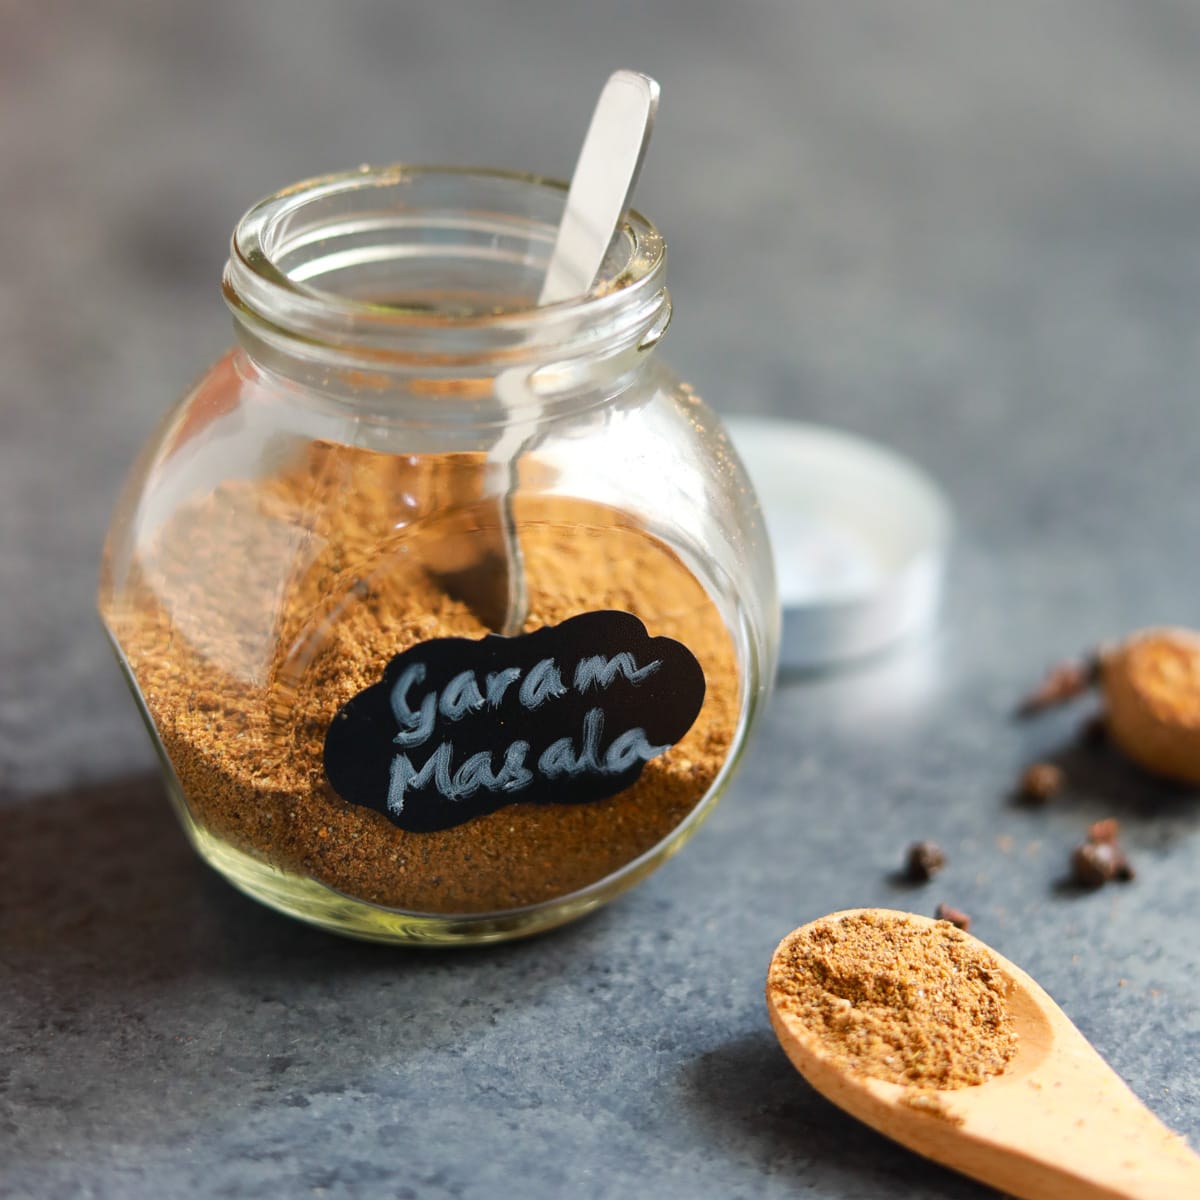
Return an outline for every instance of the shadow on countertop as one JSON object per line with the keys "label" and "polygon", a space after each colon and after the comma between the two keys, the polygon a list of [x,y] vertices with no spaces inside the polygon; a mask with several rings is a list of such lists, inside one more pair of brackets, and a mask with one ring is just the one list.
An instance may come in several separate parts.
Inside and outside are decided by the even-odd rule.
{"label": "shadow on countertop", "polygon": [[340,970],[370,961],[372,948],[346,943],[268,913],[224,884],[198,860],[177,823],[159,776],[148,773],[65,791],[0,801],[0,876],[4,881],[4,904],[0,919],[0,956],[19,971],[40,975],[63,993],[78,983],[92,999],[113,989],[126,994],[143,982],[171,980],[216,967],[223,971],[276,969],[292,960],[298,965],[318,954],[336,960]]}
{"label": "shadow on countertop", "polygon": [[[0,964],[12,970],[18,996],[29,987],[48,1018],[117,996],[127,1000],[144,991],[158,996],[172,985],[216,980],[297,989],[335,977],[359,975],[383,977],[390,983],[471,962],[499,964],[520,956],[526,943],[454,951],[452,955],[351,941],[283,917],[241,895],[199,860],[177,822],[159,775],[146,773],[124,779],[26,798],[0,796],[0,878],[3,882],[3,905],[0,909]],[[542,936],[537,943],[570,953],[572,934],[570,928]]]}
{"label": "shadow on countertop", "polygon": [[[1090,820],[1110,816],[1129,819],[1131,830],[1137,822],[1161,822],[1160,839],[1166,845],[1189,832],[1200,820],[1200,788],[1155,776],[1142,769],[1123,754],[1099,726],[1087,726],[1079,736],[1064,741],[1043,759],[1062,770],[1066,782],[1063,794],[1049,802],[1056,807],[1076,808]],[[1029,807],[1015,793],[1012,798],[1015,804]]]}
{"label": "shadow on countertop", "polygon": [[769,1029],[736,1038],[702,1056],[685,1071],[684,1084],[689,1104],[711,1143],[724,1145],[739,1156],[752,1156],[766,1176],[788,1180],[799,1190],[821,1190],[823,1194],[916,1196],[954,1200],[983,1200],[998,1193],[923,1159],[858,1122],[824,1099],[794,1070]]}
{"label": "shadow on countertop", "polygon": [[1107,734],[1100,719],[1095,717],[1074,736],[1058,742],[1038,759],[1059,769],[1063,782],[1061,792],[1041,801],[1024,796],[1017,786],[1008,795],[1008,806],[1052,827],[1068,825],[1072,834],[1062,842],[1064,858],[1061,875],[1051,883],[1051,897],[1068,902],[1097,890],[1076,882],[1066,864],[1066,854],[1086,837],[1088,828],[1095,822],[1110,818],[1118,819],[1122,847],[1129,852],[1135,869],[1144,857],[1166,854],[1193,838],[1200,825],[1200,788],[1151,775],[1122,753]]}
{"label": "shadow on countertop", "polygon": [[[95,1179],[124,1171],[123,1162],[164,1162],[171,1173],[192,1170],[178,1148],[199,1144],[212,1161],[196,1167],[196,1194],[210,1194],[205,1171],[270,1159],[280,1171],[298,1158],[336,1157],[335,1143],[352,1120],[378,1122],[418,1080],[406,1073],[414,1053],[439,1063],[451,1091],[473,1095],[465,1049],[504,1016],[552,999],[580,968],[603,914],[538,940],[450,953],[357,943],[294,922],[243,897],[200,862],[180,829],[158,776],[142,775],[35,797],[0,796],[0,881],[0,1162],[39,1189],[59,1171],[65,1194],[85,1181],[100,1194],[130,1194],[128,1179],[107,1191]],[[342,1113],[336,1125],[317,1114]]]}

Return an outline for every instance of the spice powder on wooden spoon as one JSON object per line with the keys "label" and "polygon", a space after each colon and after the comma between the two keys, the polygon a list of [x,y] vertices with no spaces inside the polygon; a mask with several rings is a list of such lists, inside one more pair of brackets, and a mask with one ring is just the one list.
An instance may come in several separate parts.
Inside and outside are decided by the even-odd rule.
{"label": "spice powder on wooden spoon", "polygon": [[970,1087],[1003,1072],[1017,1050],[1017,1036],[1007,1002],[1007,984],[994,958],[978,943],[945,920],[928,927],[872,913],[856,913],[797,929],[775,952],[766,987],[774,1007],[794,1017],[814,1035],[836,1064],[856,1073],[915,1088],[941,1090]]}

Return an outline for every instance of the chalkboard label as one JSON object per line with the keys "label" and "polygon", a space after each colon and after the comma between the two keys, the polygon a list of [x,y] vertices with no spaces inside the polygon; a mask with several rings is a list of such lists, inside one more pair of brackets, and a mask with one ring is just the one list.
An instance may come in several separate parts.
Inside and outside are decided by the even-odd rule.
{"label": "chalkboard label", "polygon": [[332,719],[325,737],[324,766],[331,785],[347,802],[377,810],[402,829],[418,832],[446,829],[513,803],[586,803],[612,796],[634,784],[647,761],[667,751],[689,731],[703,704],[706,683],[699,662],[683,644],[665,637],[651,637],[638,617],[619,611],[595,611],[517,637],[445,638],[419,643],[390,660],[380,681],[349,700]]}

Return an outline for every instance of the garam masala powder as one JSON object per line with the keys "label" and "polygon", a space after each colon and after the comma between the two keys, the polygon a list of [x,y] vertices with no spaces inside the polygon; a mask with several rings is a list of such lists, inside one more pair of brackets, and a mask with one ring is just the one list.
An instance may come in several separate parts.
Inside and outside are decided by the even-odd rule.
{"label": "garam masala powder", "polygon": [[[739,674],[729,633],[708,594],[672,551],[614,509],[529,488],[515,496],[515,513],[530,601],[526,632],[584,613],[615,608],[638,616],[652,635],[677,639],[700,661],[705,685],[702,708],[685,737],[646,764],[634,784],[618,794],[589,803],[513,803],[450,828],[415,832],[397,827],[381,813],[346,801],[333,790],[322,766],[323,739],[340,706],[377,681],[390,659],[416,644],[443,637],[480,638],[487,632],[467,605],[440,586],[422,551],[423,538],[438,539],[443,552],[447,530],[427,518],[454,508],[453,499],[477,487],[482,458],[474,454],[398,456],[316,441],[265,477],[233,480],[177,507],[138,552],[125,587],[103,614],[140,691],[194,821],[209,834],[270,865],[377,905],[431,915],[499,912],[554,900],[606,878],[663,841],[709,792],[730,750],[740,714]],[[524,479],[535,479],[535,459],[521,463]]]}
{"label": "garam masala powder", "polygon": [[864,912],[847,914],[799,928],[783,942],[773,959],[766,986],[773,1005],[811,1032],[834,1062],[848,1071],[919,1089],[948,1090],[973,1086],[1004,1072],[1017,1049],[1017,1036],[1008,1004],[1008,985],[995,958],[979,943],[945,920],[928,926],[888,914]]}

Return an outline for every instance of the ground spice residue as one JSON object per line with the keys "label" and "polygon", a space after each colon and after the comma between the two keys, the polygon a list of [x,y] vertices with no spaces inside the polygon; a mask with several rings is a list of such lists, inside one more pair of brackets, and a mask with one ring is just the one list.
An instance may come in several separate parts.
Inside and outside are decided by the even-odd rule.
{"label": "ground spice residue", "polygon": [[[476,913],[503,911],[566,896],[613,873],[665,839],[707,793],[730,751],[740,712],[739,676],[730,634],[708,594],[672,551],[614,510],[533,487],[517,500],[516,512],[530,596],[527,632],[590,610],[617,608],[639,616],[652,634],[679,639],[699,660],[706,676],[705,706],[685,739],[646,766],[638,782],[615,797],[586,804],[514,804],[451,829],[419,834],[398,829],[379,813],[341,800],[324,777],[322,751],[327,724],[342,704],[378,679],[390,658],[420,641],[449,636],[481,637],[486,631],[466,605],[446,593],[422,562],[436,558],[444,569],[450,529],[436,518],[479,484],[481,459],[471,454],[399,456],[328,443],[310,443],[263,478],[234,480],[176,509],[128,566],[103,615],[127,659],[195,820],[214,835],[261,860],[373,903],[413,912]],[[422,554],[423,538],[437,540],[438,553]]]}
{"label": "ground spice residue", "polygon": [[774,1006],[816,1036],[836,1063],[853,1072],[920,1089],[943,1090],[970,1087],[1003,1072],[1016,1051],[1017,1038],[1007,999],[1008,986],[995,958],[980,944],[949,923],[918,924],[898,915],[855,913],[803,927],[786,940],[773,961],[767,987]]}

